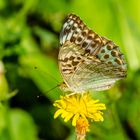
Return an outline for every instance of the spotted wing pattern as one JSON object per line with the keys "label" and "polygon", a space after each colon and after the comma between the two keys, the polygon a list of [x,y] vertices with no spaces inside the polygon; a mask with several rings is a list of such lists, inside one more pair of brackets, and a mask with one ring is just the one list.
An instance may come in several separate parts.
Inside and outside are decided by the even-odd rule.
{"label": "spotted wing pattern", "polygon": [[110,88],[115,82],[115,81],[123,78],[126,77],[126,73],[127,69],[123,54],[120,52],[119,47],[115,45],[112,41],[100,36],[88,28],[79,17],[73,14],[70,14],[67,18],[63,26],[62,30],[60,34],[60,45],[61,45],[58,58],[59,60],[59,67],[65,83],[71,92],[83,92],[91,89],[96,90],[105,90]]}

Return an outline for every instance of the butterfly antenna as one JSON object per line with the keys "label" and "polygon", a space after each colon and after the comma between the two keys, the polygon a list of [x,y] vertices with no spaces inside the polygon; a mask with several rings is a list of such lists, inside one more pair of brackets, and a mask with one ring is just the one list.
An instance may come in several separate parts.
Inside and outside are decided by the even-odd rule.
{"label": "butterfly antenna", "polygon": [[[43,93],[47,94],[50,93],[52,90],[60,86],[60,84],[57,84],[57,85],[50,89],[46,92]],[[43,95],[37,95],[37,98],[39,98]]]}
{"label": "butterfly antenna", "polygon": [[46,92],[47,93],[51,92],[52,90],[60,86],[59,84],[57,85]]}
{"label": "butterfly antenna", "polygon": [[55,77],[50,74],[50,73],[39,70],[38,67],[35,66],[34,69],[36,69],[45,74],[47,73],[49,76],[59,83],[59,82]]}

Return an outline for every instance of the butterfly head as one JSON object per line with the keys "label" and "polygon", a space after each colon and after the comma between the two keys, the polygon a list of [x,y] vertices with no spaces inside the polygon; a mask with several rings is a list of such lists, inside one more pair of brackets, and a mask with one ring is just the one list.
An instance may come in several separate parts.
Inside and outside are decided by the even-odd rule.
{"label": "butterfly head", "polygon": [[66,92],[70,92],[70,91],[69,87],[64,83],[66,82],[64,82],[60,84],[59,87],[62,91]]}

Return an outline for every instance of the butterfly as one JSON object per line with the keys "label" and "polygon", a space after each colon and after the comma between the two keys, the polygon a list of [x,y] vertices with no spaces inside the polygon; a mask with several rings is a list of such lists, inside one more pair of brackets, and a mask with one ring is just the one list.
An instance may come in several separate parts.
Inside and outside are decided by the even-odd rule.
{"label": "butterfly", "polygon": [[87,27],[79,17],[74,14],[71,14],[67,16],[67,17],[60,33],[60,48],[58,58],[59,68],[62,76],[64,80],[63,84],[61,86],[64,90],[65,91],[69,91],[73,93],[82,93],[90,90],[99,91],[106,90],[112,87],[116,81],[125,78],[127,74],[127,65],[123,55],[120,51],[119,47],[118,46],[114,44],[114,42],[104,37],[100,36],[96,33]]}

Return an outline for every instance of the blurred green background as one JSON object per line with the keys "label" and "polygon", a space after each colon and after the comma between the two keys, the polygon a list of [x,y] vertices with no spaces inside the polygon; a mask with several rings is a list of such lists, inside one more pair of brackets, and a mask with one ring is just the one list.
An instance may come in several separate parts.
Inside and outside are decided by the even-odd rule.
{"label": "blurred green background", "polygon": [[100,101],[106,104],[107,109],[104,113],[104,122],[94,123],[92,121],[91,130],[87,135],[87,140],[140,140],[140,25],[140,1],[136,0],[126,0],[128,1],[119,0],[62,0],[0,0],[0,101],[0,140],[75,140],[74,128],[72,128],[70,123],[64,123],[61,118],[54,120],[53,115],[56,110],[52,105],[55,100],[60,98],[58,97],[63,94],[58,87],[48,92],[52,88],[56,86],[63,81],[60,75],[57,57],[59,50],[59,34],[65,18],[67,14],[72,13],[79,15],[88,26],[100,35],[105,36],[114,41],[125,55],[128,65],[128,74],[127,78],[116,83],[114,87],[107,91],[92,94],[94,98],[100,99]]}

